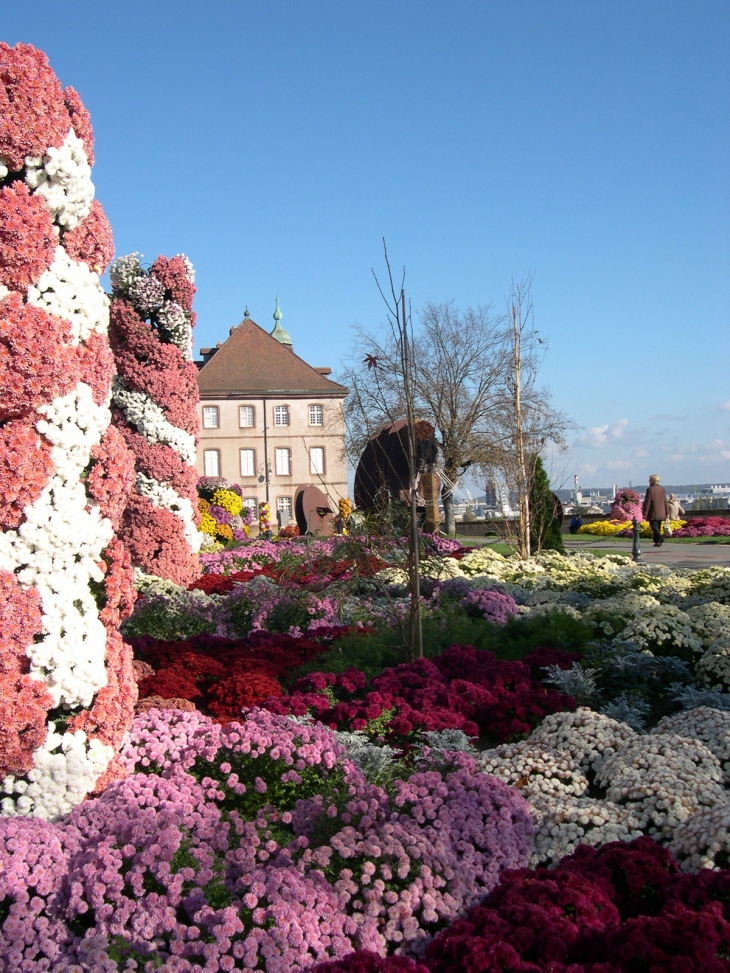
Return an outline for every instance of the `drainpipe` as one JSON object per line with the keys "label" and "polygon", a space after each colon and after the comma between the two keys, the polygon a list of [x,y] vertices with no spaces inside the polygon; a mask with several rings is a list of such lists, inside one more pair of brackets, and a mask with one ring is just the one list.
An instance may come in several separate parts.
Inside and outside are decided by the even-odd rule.
{"label": "drainpipe", "polygon": [[270,498],[269,494],[270,486],[269,460],[268,456],[267,413],[267,402],[266,398],[262,398],[264,422],[264,455],[266,503],[269,504],[269,510],[270,508]]}

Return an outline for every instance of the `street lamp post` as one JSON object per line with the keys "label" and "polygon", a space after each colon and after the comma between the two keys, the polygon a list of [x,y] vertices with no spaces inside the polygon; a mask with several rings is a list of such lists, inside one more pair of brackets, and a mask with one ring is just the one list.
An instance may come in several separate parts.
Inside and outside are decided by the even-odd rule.
{"label": "street lamp post", "polygon": [[632,560],[637,563],[643,563],[641,558],[640,535],[640,522],[637,518],[633,518],[633,537]]}

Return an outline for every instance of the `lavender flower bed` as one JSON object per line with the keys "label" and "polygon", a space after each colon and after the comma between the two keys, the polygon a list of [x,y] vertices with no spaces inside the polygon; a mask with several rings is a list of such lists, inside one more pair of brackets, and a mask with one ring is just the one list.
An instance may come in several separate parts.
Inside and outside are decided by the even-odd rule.
{"label": "lavender flower bed", "polygon": [[297,971],[359,949],[385,955],[389,949],[412,950],[497,885],[502,870],[526,864],[532,827],[528,806],[515,789],[476,771],[473,759],[463,755],[422,761],[408,779],[395,781],[389,791],[369,783],[328,730],[320,725],[302,724],[253,709],[244,722],[222,728],[199,714],[153,710],[137,717],[121,760],[132,773],[58,823],[16,818],[0,819],[0,950],[9,970],[37,971],[168,970],[178,973],[227,970]]}

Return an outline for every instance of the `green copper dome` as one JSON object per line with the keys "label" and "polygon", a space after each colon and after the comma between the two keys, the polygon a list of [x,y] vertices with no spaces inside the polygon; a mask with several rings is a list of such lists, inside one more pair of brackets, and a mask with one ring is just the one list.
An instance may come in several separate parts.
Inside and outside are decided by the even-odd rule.
{"label": "green copper dome", "polygon": [[270,335],[285,346],[292,347],[293,343],[289,334],[282,328],[280,323],[283,316],[279,306],[279,300],[277,296],[276,301],[276,307],[273,316],[275,322],[275,326]]}

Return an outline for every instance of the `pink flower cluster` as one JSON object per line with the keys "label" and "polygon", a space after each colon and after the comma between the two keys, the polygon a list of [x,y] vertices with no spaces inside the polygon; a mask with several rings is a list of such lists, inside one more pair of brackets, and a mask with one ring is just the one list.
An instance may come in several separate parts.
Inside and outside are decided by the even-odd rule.
{"label": "pink flower cluster", "polygon": [[611,520],[626,521],[630,521],[634,519],[643,520],[642,504],[641,498],[637,492],[629,488],[623,488],[617,492],[612,503],[610,514]]}
{"label": "pink flower cluster", "polygon": [[[222,728],[195,713],[153,710],[137,717],[121,758],[131,774],[54,825],[31,820],[0,820],[0,952],[15,968],[35,972],[78,968],[119,969],[128,960],[161,962],[178,973],[247,969],[297,973],[321,961],[345,957],[357,949],[382,956],[389,945],[406,948],[430,937],[433,930],[494,888],[503,869],[522,866],[529,850],[531,823],[528,806],[517,793],[495,779],[474,772],[468,760],[444,769],[423,771],[397,785],[393,796],[366,782],[327,730],[253,710],[245,722]],[[385,969],[409,971],[413,965],[403,962]]]}
{"label": "pink flower cluster", "polygon": [[354,668],[340,674],[315,672],[298,680],[291,695],[265,701],[271,712],[301,716],[310,713],[333,729],[368,730],[375,724],[378,732],[393,740],[406,738],[415,731],[437,731],[445,729],[460,729],[470,737],[486,736],[498,742],[524,736],[548,713],[575,708],[575,700],[543,685],[531,676],[529,655],[523,663],[498,660],[492,653],[455,645],[432,660],[422,659],[385,670],[366,687],[365,674]]}
{"label": "pink flower cluster", "polygon": [[730,536],[730,520],[725,518],[717,517],[709,517],[705,518],[690,518],[684,527],[680,528],[674,532],[674,536],[679,537],[724,536]]}
{"label": "pink flower cluster", "polygon": [[[180,255],[169,259],[160,255],[147,273],[137,265],[131,277],[111,274],[114,290],[110,318],[110,340],[122,388],[142,395],[152,408],[160,409],[169,425],[191,437],[198,432],[197,403],[197,369],[190,359],[188,335],[195,319],[191,308],[195,289],[189,267]],[[148,488],[138,487],[124,514],[121,534],[131,553],[133,563],[148,572],[186,586],[199,576],[200,568],[196,552],[191,546],[198,518],[195,466],[171,444],[157,440],[147,427],[138,427],[136,418],[115,407],[113,417],[127,445],[136,455],[136,471]],[[167,327],[165,313],[173,307],[183,331],[172,331]]]}
{"label": "pink flower cluster", "polygon": [[[45,411],[73,392],[83,396],[87,385],[97,409],[106,403],[115,370],[106,334],[105,297],[89,269],[103,274],[113,254],[112,232],[100,203],[91,200],[93,190],[83,158],[57,156],[58,166],[70,165],[75,190],[56,184],[54,200],[44,193],[45,166],[50,156],[78,136],[90,166],[93,162],[93,135],[88,112],[74,88],[62,89],[44,54],[28,45],[0,46],[0,161],[4,167],[0,203],[0,307],[0,526],[7,534],[8,563],[23,546],[15,544],[31,509],[45,493],[57,523],[48,525],[45,560],[38,553],[44,546],[36,541],[36,553],[18,553],[13,574],[3,571],[0,586],[1,639],[0,692],[3,714],[0,775],[22,775],[34,766],[33,753],[47,740],[47,714],[55,705],[41,674],[30,672],[29,650],[47,637],[39,591],[17,579],[30,572],[48,587],[44,572],[53,575],[74,562],[74,546],[78,545],[78,561],[89,557],[89,538],[76,538],[74,517],[86,512],[69,501],[69,473],[77,460],[55,467],[54,451],[70,450],[63,438],[46,438]],[[108,631],[104,667],[108,681],[85,710],[77,705],[69,729],[84,727],[89,735],[117,747],[131,719],[136,695],[129,649],[124,647],[117,631],[120,618],[132,610],[132,566],[120,556],[116,540],[105,551],[99,540],[94,555],[106,576],[103,586],[68,567],[69,601],[81,594],[98,597],[100,618]],[[117,526],[130,484],[130,469],[126,446],[110,431],[91,450],[89,467],[83,474],[89,508],[96,507]],[[72,667],[71,635],[62,632],[50,655],[58,666]],[[47,271],[57,274],[72,273],[79,290],[40,283]],[[65,413],[65,429],[88,429],[89,417]],[[39,294],[54,294],[54,314],[43,306]],[[40,183],[28,177],[28,167],[41,171]],[[46,678],[50,689],[57,684],[52,667]],[[59,217],[65,198],[72,216]],[[84,435],[77,435],[72,449],[77,451]],[[99,659],[89,660],[89,668],[98,670]],[[74,639],[83,637],[82,621]],[[65,580],[53,576],[50,587]],[[94,418],[103,428],[103,413]],[[65,492],[57,485],[66,477]]]}

